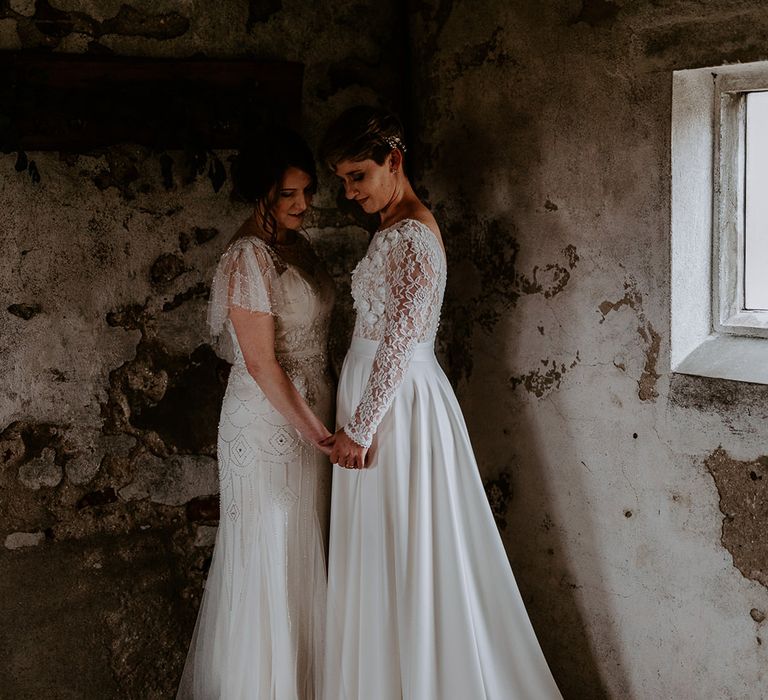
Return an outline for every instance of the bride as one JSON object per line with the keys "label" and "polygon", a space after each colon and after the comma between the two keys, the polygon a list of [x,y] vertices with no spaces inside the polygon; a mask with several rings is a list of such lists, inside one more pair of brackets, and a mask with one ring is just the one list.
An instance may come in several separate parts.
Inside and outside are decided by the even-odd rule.
{"label": "bride", "polygon": [[462,414],[450,385],[435,359],[433,348],[446,279],[446,260],[440,232],[432,213],[417,198],[404,172],[403,131],[396,117],[382,110],[359,106],[343,113],[329,128],[322,147],[323,159],[343,182],[347,198],[355,200],[367,214],[378,214],[382,223],[353,274],[352,289],[357,316],[353,339],[344,363],[337,396],[337,423],[344,427],[321,443],[330,447],[334,468],[331,513],[324,697],[328,700],[545,700],[561,698],[531,626],[486,499]]}
{"label": "bride", "polygon": [[315,162],[303,141],[291,132],[272,130],[251,150],[242,151],[232,172],[239,195],[255,203],[254,212],[237,233],[220,260],[213,279],[208,318],[212,334],[229,346],[227,356],[233,363],[221,412],[218,437],[220,492],[220,521],[211,568],[177,697],[181,700],[315,700],[321,693],[326,584],[324,546],[327,515],[329,464],[318,441],[331,434],[324,425],[332,416],[332,387],[327,370],[327,333],[334,292],[333,282],[304,237],[297,233],[316,186]]}

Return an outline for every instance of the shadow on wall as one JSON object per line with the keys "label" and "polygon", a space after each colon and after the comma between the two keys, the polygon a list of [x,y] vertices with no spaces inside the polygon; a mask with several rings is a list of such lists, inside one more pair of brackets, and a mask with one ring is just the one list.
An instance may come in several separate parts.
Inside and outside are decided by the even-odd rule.
{"label": "shadow on wall", "polygon": [[[529,521],[539,523],[546,532],[546,559],[540,555],[542,549],[537,549],[538,556],[527,556],[523,547],[521,556],[514,541],[510,542],[509,535],[505,538],[518,583],[531,619],[551,669],[566,700],[608,700],[609,696],[600,673],[599,652],[589,634],[590,621],[580,602],[579,589],[569,562],[568,543],[560,530],[547,513],[559,511],[553,483],[536,477],[547,472],[543,458],[539,457],[542,438],[535,416],[526,411],[526,418],[522,421],[520,433],[530,440],[525,447],[529,450],[523,470],[537,482],[542,493],[537,500],[543,504],[543,510],[533,515]],[[580,542],[585,549],[595,550],[594,523],[584,519],[578,526]],[[619,633],[604,624],[601,648],[619,649]],[[571,498],[586,498],[586,493],[579,482],[572,479],[567,483]],[[511,502],[511,508],[523,507],[519,500]],[[604,614],[607,619],[611,611],[606,609]]]}
{"label": "shadow on wall", "polygon": [[[520,298],[534,295],[554,305],[574,275],[578,275],[578,254],[574,246],[564,245],[555,260],[529,270],[521,270],[518,253],[525,242],[507,205],[501,217],[485,219],[479,201],[488,212],[487,160],[466,158],[460,166],[442,167],[438,173],[461,173],[461,180],[425,184],[450,195],[448,203],[432,202],[444,231],[449,257],[449,280],[440,339],[448,376],[459,388],[468,424],[482,453],[477,454],[484,476],[494,475],[484,481],[524,600],[551,669],[566,699],[580,700],[608,698],[600,673],[596,645],[587,632],[590,626],[581,607],[579,589],[569,563],[569,544],[548,513],[561,513],[563,493],[558,492],[548,476],[555,471],[545,463],[554,450],[546,448],[544,429],[534,407],[513,416],[514,430],[488,430],[489,405],[492,414],[499,417],[498,407],[520,400],[509,396],[520,384],[537,402],[559,387],[564,376],[580,362],[578,355],[566,362],[552,360],[529,375],[508,377],[522,353],[519,343],[525,335],[513,328],[528,321],[515,315]],[[491,153],[499,146],[490,140],[491,130],[462,121],[462,132],[440,134],[444,143],[463,143],[467,130],[473,134],[472,152]],[[480,342],[488,345],[481,355],[498,359],[499,382],[473,374]],[[587,516],[568,527],[579,532],[580,549],[595,550],[595,524]],[[599,649],[619,650],[618,634],[603,622]],[[588,498],[577,474],[569,473],[568,489],[571,500]],[[523,456],[511,463],[482,466],[483,455],[512,455]],[[567,239],[552,222],[548,231],[549,242]],[[508,168],[524,171],[529,165],[518,161],[507,163]],[[525,152],[536,154],[536,147],[528,144]],[[606,609],[604,619],[611,619],[611,611]],[[531,494],[519,499],[518,492]],[[460,156],[452,151],[451,160]]]}
{"label": "shadow on wall", "polygon": [[[539,418],[535,404],[519,412],[511,438],[505,436],[489,446],[490,453],[503,454],[511,449],[520,457],[515,474],[519,490],[530,493],[531,497],[511,499],[508,507],[515,512],[514,526],[502,532],[515,575],[533,624],[553,673],[566,700],[601,700],[609,698],[600,671],[605,661],[598,658],[599,650],[588,632],[594,627],[581,603],[580,585],[570,564],[569,545],[562,522],[567,517],[570,531],[577,530],[581,550],[594,551],[598,547],[595,534],[596,525],[583,508],[578,511],[586,515],[577,523],[573,523],[573,515],[563,507],[563,482],[552,480],[558,469],[547,464],[553,453],[550,436]],[[552,368],[516,384],[513,376],[499,394],[520,389],[511,400],[519,404],[522,390],[527,392],[537,404],[558,388],[563,377],[573,367],[569,365],[557,367],[553,359]],[[523,334],[509,333],[503,336],[496,327],[489,336],[504,347],[502,355],[510,363],[502,369],[508,373],[520,353],[519,345]],[[569,501],[587,502],[588,497],[578,471],[569,469],[567,488]],[[605,622],[599,649],[620,649],[618,631]],[[607,601],[603,619],[612,618]],[[499,401],[510,400],[505,396],[499,396]],[[528,532],[520,532],[521,525]]]}

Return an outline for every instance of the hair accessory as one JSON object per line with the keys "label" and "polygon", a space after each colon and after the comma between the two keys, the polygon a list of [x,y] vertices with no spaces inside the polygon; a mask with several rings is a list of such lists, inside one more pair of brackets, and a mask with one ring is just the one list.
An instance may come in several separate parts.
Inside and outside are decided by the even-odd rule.
{"label": "hair accessory", "polygon": [[396,136],[388,136],[384,137],[385,143],[392,149],[396,148],[400,150],[404,153],[406,153],[407,149],[400,138]]}

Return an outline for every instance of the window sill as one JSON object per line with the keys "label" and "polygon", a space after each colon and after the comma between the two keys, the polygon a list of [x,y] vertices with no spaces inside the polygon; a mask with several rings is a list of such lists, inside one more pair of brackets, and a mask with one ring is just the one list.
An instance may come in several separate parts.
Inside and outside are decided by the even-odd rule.
{"label": "window sill", "polygon": [[686,374],[754,383],[768,384],[768,344],[765,339],[760,338],[712,335],[694,349],[671,370],[676,373]]}

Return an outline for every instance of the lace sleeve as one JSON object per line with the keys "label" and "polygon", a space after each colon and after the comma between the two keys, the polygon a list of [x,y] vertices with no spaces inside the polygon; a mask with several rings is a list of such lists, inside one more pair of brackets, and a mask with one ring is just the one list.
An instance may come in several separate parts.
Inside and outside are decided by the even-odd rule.
{"label": "lace sleeve", "polygon": [[438,271],[428,245],[417,237],[403,237],[390,251],[386,266],[386,284],[388,291],[385,307],[385,330],[375,355],[370,375],[361,399],[350,422],[344,427],[345,433],[358,444],[369,447],[379,424],[391,404],[404,376],[416,345],[432,316],[430,301],[434,298],[435,289],[439,283]]}
{"label": "lace sleeve", "polygon": [[279,285],[274,263],[265,245],[252,239],[243,239],[233,244],[223,255],[218,265],[212,282],[208,312],[208,322],[211,333],[215,338],[222,333],[231,308],[238,307],[251,311],[273,313],[275,298]]}

